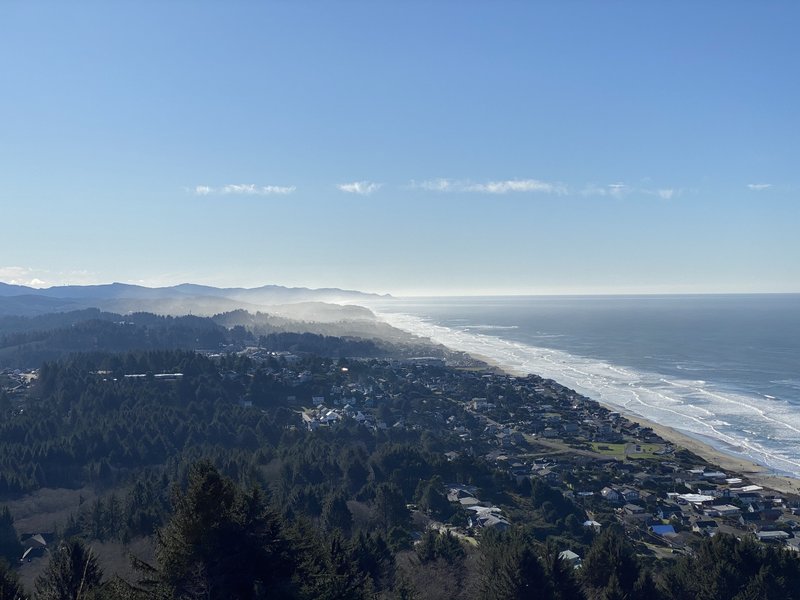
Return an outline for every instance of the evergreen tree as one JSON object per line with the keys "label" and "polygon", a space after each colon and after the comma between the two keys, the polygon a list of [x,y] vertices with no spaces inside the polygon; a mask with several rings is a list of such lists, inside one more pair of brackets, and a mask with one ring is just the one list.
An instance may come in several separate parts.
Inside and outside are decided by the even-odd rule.
{"label": "evergreen tree", "polygon": [[276,517],[265,508],[261,493],[254,489],[248,493],[239,492],[230,479],[224,477],[207,461],[192,466],[185,494],[177,492],[174,499],[175,511],[171,520],[158,534],[156,551],[159,567],[155,578],[177,598],[205,597],[210,599],[239,598],[244,600],[261,597],[280,598],[288,595],[293,566],[288,556],[286,543]]}
{"label": "evergreen tree", "polygon": [[371,583],[363,572],[358,569],[357,557],[350,546],[344,541],[339,532],[334,532],[326,542],[319,547],[319,551],[311,555],[306,564],[302,597],[311,600],[365,600],[370,597]]}
{"label": "evergreen tree", "polygon": [[554,547],[548,552],[545,562],[545,566],[548,577],[552,583],[555,600],[583,600],[585,596],[582,591],[580,584],[575,575],[575,570],[573,566],[559,556],[558,550]]}
{"label": "evergreen tree", "polygon": [[359,571],[371,577],[374,589],[381,590],[390,584],[394,576],[395,564],[394,556],[385,538],[379,532],[369,535],[362,532],[351,542],[352,551],[358,566]]}
{"label": "evergreen tree", "polygon": [[543,566],[531,542],[520,535],[501,535],[487,538],[481,546],[483,557],[480,596],[481,600],[503,600],[546,599],[554,598],[552,586]]}
{"label": "evergreen tree", "polygon": [[420,509],[438,518],[446,520],[452,515],[453,510],[446,496],[441,478],[437,475],[432,478],[428,481],[421,481],[418,487],[416,497]]}
{"label": "evergreen tree", "polygon": [[0,559],[4,559],[10,564],[15,564],[20,558],[22,554],[22,546],[20,543],[18,535],[14,526],[14,520],[7,506],[4,506],[0,514]]}
{"label": "evergreen tree", "polygon": [[100,587],[103,574],[91,549],[85,546],[83,542],[76,538],[72,538],[61,543],[57,549],[51,555],[50,560],[44,573],[36,580],[35,587],[37,600],[77,600],[86,598]]}
{"label": "evergreen tree", "polygon": [[432,561],[436,559],[436,543],[438,534],[433,528],[428,528],[423,534],[419,542],[415,544],[415,551],[419,560],[422,564]]}
{"label": "evergreen tree", "polygon": [[0,600],[22,600],[25,596],[24,591],[19,582],[15,572],[8,566],[4,560],[0,559]]}
{"label": "evergreen tree", "polygon": [[350,534],[353,522],[352,515],[347,505],[347,498],[344,493],[340,492],[331,495],[327,498],[323,506],[322,515],[322,521],[326,528],[331,531],[337,529],[346,535]]}
{"label": "evergreen tree", "polygon": [[664,596],[678,600],[712,600],[718,598],[767,598],[800,599],[800,560],[792,553],[784,549],[765,546],[748,537],[738,540],[732,535],[719,534],[700,543],[693,557],[683,557],[663,574],[660,583]]}
{"label": "evergreen tree", "polygon": [[621,594],[623,598],[631,593],[639,576],[639,566],[632,547],[628,543],[620,529],[616,527],[609,527],[598,536],[583,561],[581,575],[590,599],[611,598]]}
{"label": "evergreen tree", "polygon": [[382,483],[376,488],[375,501],[375,506],[379,522],[384,528],[388,530],[396,526],[403,527],[407,526],[410,516],[402,492],[399,487],[391,483]]}

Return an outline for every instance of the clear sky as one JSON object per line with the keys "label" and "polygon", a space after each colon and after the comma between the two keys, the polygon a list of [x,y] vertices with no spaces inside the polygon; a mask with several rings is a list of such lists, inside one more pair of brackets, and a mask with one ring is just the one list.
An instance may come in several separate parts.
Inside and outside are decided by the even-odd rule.
{"label": "clear sky", "polygon": [[187,282],[250,287],[269,283],[315,287],[332,286],[398,294],[800,291],[800,3],[792,2],[519,2],[487,1],[189,2],[28,2],[4,0],[0,14],[0,281],[40,285],[121,281],[155,286]]}

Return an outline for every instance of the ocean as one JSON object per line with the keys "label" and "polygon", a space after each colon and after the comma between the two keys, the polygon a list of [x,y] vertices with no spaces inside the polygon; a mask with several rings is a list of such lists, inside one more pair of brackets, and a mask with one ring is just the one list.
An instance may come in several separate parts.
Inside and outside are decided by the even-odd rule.
{"label": "ocean", "polygon": [[458,350],[486,357],[514,373],[534,373],[554,380],[604,404],[678,430],[732,455],[744,457],[784,474],[800,477],[800,294],[767,295],[565,296],[430,298],[397,299],[372,305],[378,315],[394,326]]}

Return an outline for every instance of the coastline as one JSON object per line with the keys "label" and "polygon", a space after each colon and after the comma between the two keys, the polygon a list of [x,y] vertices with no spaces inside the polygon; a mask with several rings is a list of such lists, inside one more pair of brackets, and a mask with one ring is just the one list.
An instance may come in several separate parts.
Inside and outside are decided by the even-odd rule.
{"label": "coastline", "polygon": [[[593,401],[610,410],[620,413],[628,420],[650,428],[663,439],[672,443],[677,447],[685,449],[714,465],[730,476],[736,475],[748,480],[754,484],[780,493],[796,495],[800,494],[800,479],[776,473],[765,466],[741,457],[727,453],[701,440],[668,426],[662,425],[616,406],[603,403],[589,397]],[[524,377],[530,373],[507,368],[491,358],[476,353],[467,353],[474,358],[508,375]]]}

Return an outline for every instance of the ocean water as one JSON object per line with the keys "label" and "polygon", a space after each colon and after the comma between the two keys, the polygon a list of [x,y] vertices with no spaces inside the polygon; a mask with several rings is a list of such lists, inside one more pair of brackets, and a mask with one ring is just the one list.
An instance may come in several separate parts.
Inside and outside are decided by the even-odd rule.
{"label": "ocean water", "polygon": [[392,325],[456,349],[487,357],[514,373],[533,373],[555,380],[595,400],[687,433],[730,454],[745,457],[778,471],[800,477],[800,294],[760,295],[508,297],[397,299],[372,305],[376,313]]}

